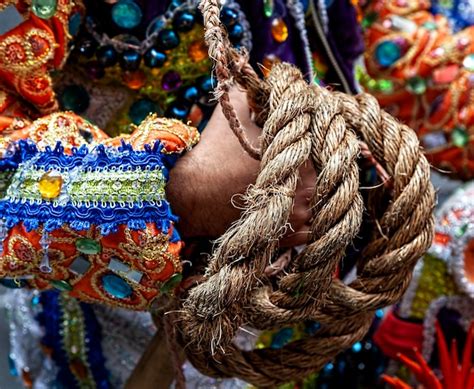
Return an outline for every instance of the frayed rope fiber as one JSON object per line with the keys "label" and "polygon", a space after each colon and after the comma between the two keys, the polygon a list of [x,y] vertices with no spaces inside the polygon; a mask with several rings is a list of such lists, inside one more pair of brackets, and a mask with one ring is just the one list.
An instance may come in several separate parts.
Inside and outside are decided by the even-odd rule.
{"label": "frayed rope fiber", "polygon": [[[244,199],[245,207],[241,217],[220,239],[208,265],[204,281],[189,291],[176,315],[175,324],[178,330],[178,340],[192,364],[205,374],[217,377],[239,377],[259,387],[271,387],[303,377],[320,369],[336,355],[362,338],[369,327],[375,310],[397,302],[407,287],[416,261],[430,245],[433,233],[434,190],[430,182],[430,170],[414,132],[381,110],[375,99],[366,93],[354,97],[329,91],[316,85],[308,85],[299,70],[286,63],[274,65],[267,80],[260,80],[243,54],[232,49],[219,18],[220,13],[218,0],[204,0],[201,4],[210,56],[215,62],[215,72],[218,82],[216,95],[233,130],[248,153],[261,161],[257,182],[248,189]],[[318,174],[311,201],[312,219],[310,241],[304,250],[291,260],[286,270],[270,281],[264,271],[277,255],[279,238],[288,221],[293,205],[299,166],[310,160]],[[292,342],[280,349],[239,350],[232,342],[238,328],[245,325],[263,330],[293,325],[307,320],[318,321],[322,326],[314,335]],[[229,99],[229,89],[235,83],[246,90],[258,123],[264,125],[260,150],[248,145],[245,133]],[[360,231],[364,211],[370,217],[373,227],[369,241],[357,258],[357,278],[347,286],[333,274]],[[390,181],[370,190],[367,202],[362,199],[357,159],[362,151],[370,154]]]}

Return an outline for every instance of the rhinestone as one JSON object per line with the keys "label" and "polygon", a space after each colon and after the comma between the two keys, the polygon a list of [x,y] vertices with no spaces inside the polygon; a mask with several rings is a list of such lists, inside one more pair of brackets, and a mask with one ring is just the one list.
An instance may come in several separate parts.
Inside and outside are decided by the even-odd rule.
{"label": "rhinestone", "polygon": [[388,40],[383,42],[379,43],[375,49],[375,58],[378,63],[383,67],[388,67],[395,63],[401,56],[401,51],[400,46],[393,41]]}
{"label": "rhinestone", "polygon": [[122,278],[114,274],[108,274],[102,277],[102,284],[105,291],[114,297],[120,299],[124,299],[129,297],[132,295],[133,291],[130,285]]}
{"label": "rhinestone", "polygon": [[43,174],[38,183],[38,189],[41,195],[44,199],[50,200],[58,197],[61,191],[63,183],[63,179],[60,173],[56,171],[50,171]]}
{"label": "rhinestone", "polygon": [[286,24],[282,18],[276,18],[272,21],[271,32],[273,37],[277,42],[281,43],[287,40],[288,36],[288,28]]}
{"label": "rhinestone", "polygon": [[78,238],[75,243],[77,250],[85,254],[87,254],[92,255],[100,253],[101,249],[101,244],[98,242],[92,239],[88,238]]}

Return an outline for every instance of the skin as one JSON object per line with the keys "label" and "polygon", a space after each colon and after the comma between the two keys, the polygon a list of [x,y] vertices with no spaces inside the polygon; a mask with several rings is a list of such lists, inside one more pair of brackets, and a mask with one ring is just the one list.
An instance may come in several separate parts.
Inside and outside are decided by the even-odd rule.
{"label": "skin", "polygon": [[[197,146],[180,159],[171,171],[170,180],[167,186],[167,197],[174,211],[180,218],[178,227],[183,237],[217,237],[223,234],[234,220],[238,219],[240,211],[235,205],[238,200],[238,195],[244,193],[247,187],[255,182],[258,172],[259,162],[250,157],[241,147],[222,112],[219,105],[215,110]],[[307,242],[309,221],[311,216],[309,208],[309,199],[315,178],[315,172],[309,164],[300,168],[301,177],[297,190],[293,213],[290,219],[291,229],[281,241],[283,247],[292,247]],[[245,93],[234,89],[229,95],[249,139],[257,148],[261,129],[253,123],[247,102]]]}

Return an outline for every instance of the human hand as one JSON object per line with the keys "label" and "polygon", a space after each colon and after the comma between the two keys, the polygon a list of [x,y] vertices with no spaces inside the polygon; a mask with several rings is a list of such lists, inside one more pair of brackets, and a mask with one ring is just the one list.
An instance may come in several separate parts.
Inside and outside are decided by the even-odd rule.
{"label": "human hand", "polygon": [[[167,196],[173,210],[180,218],[179,229],[184,237],[217,237],[223,234],[232,223],[239,218],[241,211],[236,204],[249,185],[255,182],[259,169],[259,162],[250,157],[242,148],[229,126],[220,106],[217,106],[198,144],[194,149],[179,160],[170,174],[170,180],[167,186]],[[309,209],[309,201],[314,185],[316,174],[310,163],[300,168],[301,179],[298,184],[293,211],[289,221],[290,225],[286,234],[281,241],[281,246],[290,247],[306,243],[309,229],[311,213]],[[242,125],[246,130],[247,137],[254,147],[259,147],[259,137],[262,131],[252,120],[245,93],[235,89],[230,92],[230,97]]]}

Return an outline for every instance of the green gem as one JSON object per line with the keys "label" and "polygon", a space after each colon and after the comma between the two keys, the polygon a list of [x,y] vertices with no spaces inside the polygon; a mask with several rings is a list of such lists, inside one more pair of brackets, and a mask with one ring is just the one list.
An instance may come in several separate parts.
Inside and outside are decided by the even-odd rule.
{"label": "green gem", "polygon": [[375,90],[377,87],[377,81],[374,79],[369,79],[367,82],[367,87],[372,90]]}
{"label": "green gem", "polygon": [[382,79],[378,81],[378,89],[383,92],[386,93],[391,93],[393,90],[393,82],[390,80]]}
{"label": "green gem", "polygon": [[451,134],[451,140],[452,144],[458,147],[463,147],[467,145],[469,141],[469,136],[465,129],[460,127],[455,127],[457,128],[454,128]]}
{"label": "green gem", "polygon": [[407,80],[407,88],[411,93],[419,95],[424,93],[426,91],[427,87],[426,81],[422,78],[418,76],[415,76]]}
{"label": "green gem", "polygon": [[173,275],[161,286],[160,291],[161,293],[166,294],[170,292],[173,289],[180,284],[183,278],[183,277],[181,273],[176,273]]}
{"label": "green gem", "polygon": [[461,238],[466,232],[468,228],[468,224],[464,224],[463,226],[457,228],[455,232],[455,236],[458,238]]}
{"label": "green gem", "polygon": [[33,0],[32,3],[32,10],[34,14],[40,18],[44,19],[48,19],[52,17],[55,13],[57,8],[57,0]]}
{"label": "green gem", "polygon": [[436,23],[429,21],[430,22],[426,22],[421,26],[428,30],[431,30],[432,31],[437,29],[437,27]]}
{"label": "green gem", "polygon": [[50,283],[53,287],[61,291],[70,291],[74,288],[66,281],[62,280],[51,280]]}
{"label": "green gem", "polygon": [[264,13],[265,17],[269,18],[273,15],[274,7],[274,0],[264,0]]}
{"label": "green gem", "polygon": [[92,239],[86,238],[79,238],[81,239],[77,239],[75,243],[77,250],[85,254],[91,254],[91,255],[100,253],[101,249],[101,247],[100,243]]}
{"label": "green gem", "polygon": [[376,21],[378,17],[378,13],[374,12],[370,12],[363,18],[362,23],[362,27],[366,29],[367,28],[368,28]]}

